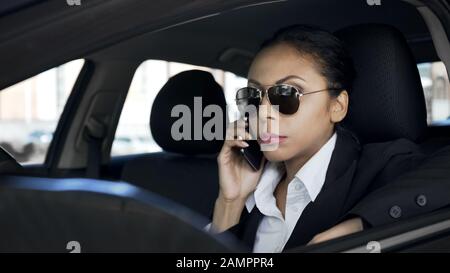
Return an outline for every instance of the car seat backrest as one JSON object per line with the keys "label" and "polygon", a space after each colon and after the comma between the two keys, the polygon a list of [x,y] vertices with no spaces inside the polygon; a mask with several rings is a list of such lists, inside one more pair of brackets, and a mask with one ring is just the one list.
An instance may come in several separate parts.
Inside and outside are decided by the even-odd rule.
{"label": "car seat backrest", "polygon": [[[206,216],[210,216],[218,193],[218,170],[216,157],[222,146],[224,139],[208,140],[202,135],[202,127],[213,117],[203,117],[202,112],[208,107],[212,107],[221,111],[223,115],[217,117],[223,127],[214,130],[221,130],[222,138],[225,133],[227,123],[226,112],[226,103],[223,89],[214,79],[212,73],[196,70],[192,70],[180,73],[170,78],[160,91],[154,101],[151,112],[150,123],[151,134],[157,143],[165,151],[158,153],[153,153],[139,156],[126,163],[123,168],[122,175],[123,180],[147,189],[176,201]],[[186,139],[176,140],[173,135],[172,126],[181,117],[173,117],[172,110],[179,105],[187,106],[191,114],[191,128]],[[196,139],[195,131],[200,131],[200,139]],[[194,124],[198,114],[200,113],[199,124]],[[195,105],[193,100],[201,100],[201,105]],[[181,128],[186,131],[189,128]]]}
{"label": "car seat backrest", "polygon": [[350,95],[349,111],[343,122],[344,126],[352,130],[360,139],[362,143],[373,142],[380,142],[392,140],[399,138],[406,138],[412,141],[420,141],[425,137],[427,128],[426,110],[424,94],[415,60],[405,39],[401,32],[389,25],[377,24],[361,24],[347,27],[335,33],[345,44],[355,64],[356,76]]}

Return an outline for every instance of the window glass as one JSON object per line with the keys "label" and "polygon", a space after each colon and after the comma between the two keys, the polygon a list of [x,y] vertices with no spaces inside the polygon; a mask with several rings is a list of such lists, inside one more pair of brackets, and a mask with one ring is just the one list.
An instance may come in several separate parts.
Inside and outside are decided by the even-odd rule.
{"label": "window glass", "polygon": [[428,124],[435,125],[450,125],[450,88],[449,81],[446,69],[442,62],[433,62],[429,63],[422,63],[418,65],[420,75],[426,101]]}
{"label": "window glass", "polygon": [[0,146],[11,154],[18,162],[27,164],[28,163],[39,164],[44,162],[52,137],[65,104],[85,60],[76,60],[49,70],[0,91],[0,126],[1,130],[0,139]]}

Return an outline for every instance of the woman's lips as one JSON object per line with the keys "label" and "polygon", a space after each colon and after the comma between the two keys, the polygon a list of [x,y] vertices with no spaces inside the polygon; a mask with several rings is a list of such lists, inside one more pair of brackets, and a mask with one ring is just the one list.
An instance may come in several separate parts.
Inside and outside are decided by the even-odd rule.
{"label": "woman's lips", "polygon": [[261,144],[278,144],[284,142],[287,138],[287,136],[280,135],[269,133],[262,133],[258,139],[258,142]]}

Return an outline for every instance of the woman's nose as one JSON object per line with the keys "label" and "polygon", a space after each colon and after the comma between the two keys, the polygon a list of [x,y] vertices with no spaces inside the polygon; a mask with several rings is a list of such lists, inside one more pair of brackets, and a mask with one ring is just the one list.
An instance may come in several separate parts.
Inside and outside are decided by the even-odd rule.
{"label": "woman's nose", "polygon": [[272,120],[274,119],[273,110],[271,105],[268,99],[267,95],[263,97],[258,111],[258,116],[261,121],[266,122],[268,121],[266,120]]}
{"label": "woman's nose", "polygon": [[278,127],[273,124],[276,120],[274,110],[267,97],[266,95],[261,102],[258,112],[258,130],[259,134],[263,133],[264,132],[272,132],[270,131],[274,128],[271,127]]}

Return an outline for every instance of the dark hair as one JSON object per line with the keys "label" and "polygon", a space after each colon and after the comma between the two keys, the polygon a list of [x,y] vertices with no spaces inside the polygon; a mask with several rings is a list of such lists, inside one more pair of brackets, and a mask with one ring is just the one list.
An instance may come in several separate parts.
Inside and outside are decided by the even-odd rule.
{"label": "dark hair", "polygon": [[343,89],[347,90],[350,94],[352,87],[352,83],[355,76],[355,71],[353,62],[343,42],[331,33],[314,26],[304,25],[294,25],[281,29],[276,32],[274,36],[262,44],[260,50],[277,44],[286,43],[296,48],[301,54],[305,54],[310,56],[318,66],[319,72],[327,79],[327,88],[334,88],[341,89],[336,91],[330,90],[331,96],[338,96]]}

